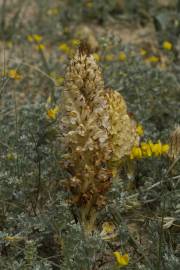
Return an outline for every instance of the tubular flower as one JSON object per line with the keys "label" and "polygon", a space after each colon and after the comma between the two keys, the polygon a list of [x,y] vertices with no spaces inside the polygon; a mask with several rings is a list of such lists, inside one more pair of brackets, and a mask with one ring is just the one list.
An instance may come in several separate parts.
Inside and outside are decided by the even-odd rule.
{"label": "tubular flower", "polygon": [[[62,115],[60,126],[63,135],[62,142],[64,149],[64,158],[63,163],[72,176],[66,183],[72,194],[71,201],[79,207],[81,215],[81,220],[87,232],[87,227],[92,227],[96,219],[96,209],[104,206],[105,202],[105,194],[110,187],[114,171],[114,162],[118,161],[117,167],[120,164],[119,159],[123,159],[125,155],[129,155],[132,147],[135,143],[137,136],[132,122],[127,114],[125,101],[120,94],[112,90],[105,91],[101,72],[93,56],[89,54],[84,48],[81,48],[72,60],[65,76],[65,88],[63,92],[61,101]],[[88,228],[91,232],[92,228]]]}
{"label": "tubular flower", "polygon": [[47,115],[49,119],[55,120],[59,111],[59,107],[57,106],[48,110]]}
{"label": "tubular flower", "polygon": [[123,255],[119,252],[117,251],[113,253],[115,254],[114,255],[116,259],[118,266],[123,267],[128,265],[129,263],[129,255],[127,253]]}
{"label": "tubular flower", "polygon": [[12,69],[10,70],[9,70],[8,74],[9,78],[13,79],[17,81],[21,80],[22,79],[22,75],[15,70],[16,69]]}
{"label": "tubular flower", "polygon": [[169,50],[168,51],[172,50],[173,46],[171,42],[167,41],[164,41],[162,46],[163,46],[164,51],[165,50]]}
{"label": "tubular flower", "polygon": [[136,131],[139,136],[143,136],[144,134],[143,126],[140,124],[138,124],[136,128]]}

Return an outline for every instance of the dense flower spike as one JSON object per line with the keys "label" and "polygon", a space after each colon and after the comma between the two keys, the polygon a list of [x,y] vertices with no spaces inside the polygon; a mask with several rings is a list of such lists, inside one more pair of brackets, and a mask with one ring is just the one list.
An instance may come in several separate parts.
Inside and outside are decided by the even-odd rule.
{"label": "dense flower spike", "polygon": [[105,194],[109,188],[114,174],[114,166],[119,166],[123,158],[131,153],[131,149],[137,140],[136,128],[133,122],[128,115],[126,105],[122,96],[118,93],[112,90],[105,90],[101,72],[94,59],[93,55],[89,54],[87,48],[84,47],[80,49],[72,60],[65,76],[65,88],[62,95],[61,109],[62,117],[60,126],[62,131],[63,137],[62,143],[64,147],[64,163],[72,177],[66,183],[72,194],[72,202],[76,204],[80,209],[81,221],[87,230],[89,224],[95,222],[95,213],[97,208],[102,207],[105,203]]}

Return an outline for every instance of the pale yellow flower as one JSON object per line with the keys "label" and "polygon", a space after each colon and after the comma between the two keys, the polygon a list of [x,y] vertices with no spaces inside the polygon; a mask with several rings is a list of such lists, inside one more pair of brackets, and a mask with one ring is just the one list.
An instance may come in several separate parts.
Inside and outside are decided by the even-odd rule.
{"label": "pale yellow flower", "polygon": [[29,42],[33,42],[33,38],[32,35],[28,35],[27,38],[27,39]]}
{"label": "pale yellow flower", "polygon": [[68,54],[70,51],[71,50],[69,46],[65,43],[61,43],[58,48],[59,48],[59,50],[63,52]]}
{"label": "pale yellow flower", "polygon": [[138,124],[136,128],[136,131],[139,136],[143,136],[144,132],[143,127],[141,124]]}
{"label": "pale yellow flower", "polygon": [[80,40],[76,39],[72,39],[71,42],[72,45],[75,46],[75,47],[80,45]]}
{"label": "pale yellow flower", "polygon": [[35,46],[35,49],[39,51],[41,51],[45,50],[45,45],[43,44],[39,44]]}
{"label": "pale yellow flower", "polygon": [[105,60],[108,61],[113,61],[114,59],[114,55],[112,54],[109,54],[105,55]]}
{"label": "pale yellow flower", "polygon": [[15,160],[16,158],[16,154],[12,152],[7,153],[7,156],[6,156],[8,160]]}
{"label": "pale yellow flower", "polygon": [[47,115],[49,119],[55,120],[59,111],[59,107],[57,106],[48,110]]}
{"label": "pale yellow flower", "polygon": [[17,80],[17,81],[22,79],[22,75],[15,70],[16,69],[12,69],[8,71],[8,74],[9,78],[16,80]]}
{"label": "pale yellow flower", "polygon": [[147,58],[146,61],[152,63],[156,63],[160,61],[160,58],[156,56],[151,56]]}
{"label": "pale yellow flower", "polygon": [[127,58],[125,53],[124,52],[120,52],[119,55],[119,60],[121,61],[125,61],[126,59]]}
{"label": "pale yellow flower", "polygon": [[97,63],[98,62],[100,61],[100,55],[98,53],[94,53],[93,56]]}
{"label": "pale yellow flower", "polygon": [[116,229],[115,225],[111,222],[104,222],[102,225],[102,230],[100,234],[101,238],[104,240],[109,240],[115,238],[117,235]]}
{"label": "pale yellow flower", "polygon": [[140,54],[143,56],[147,55],[147,51],[145,49],[141,48],[140,50]]}
{"label": "pale yellow flower", "polygon": [[168,51],[172,50],[173,46],[171,42],[167,41],[164,41],[162,46],[164,50],[168,50]]}
{"label": "pale yellow flower", "polygon": [[50,95],[47,100],[47,104],[48,102],[50,104],[52,100],[52,97]]}
{"label": "pale yellow flower", "polygon": [[30,42],[34,42],[38,43],[42,41],[42,36],[37,34],[32,34],[34,35],[29,35],[27,36],[27,40]]}

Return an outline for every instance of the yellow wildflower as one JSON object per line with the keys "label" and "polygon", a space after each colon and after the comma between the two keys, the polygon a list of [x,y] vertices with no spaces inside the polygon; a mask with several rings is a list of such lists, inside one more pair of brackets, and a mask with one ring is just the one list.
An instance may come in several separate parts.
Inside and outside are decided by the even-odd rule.
{"label": "yellow wildflower", "polygon": [[139,136],[143,136],[144,132],[143,128],[141,124],[138,124],[136,128],[136,131]]}
{"label": "yellow wildflower", "polygon": [[72,45],[75,46],[75,47],[80,45],[80,40],[76,39],[72,39],[71,42]]}
{"label": "yellow wildflower", "polygon": [[156,156],[158,156],[162,154],[162,145],[160,141],[157,142],[159,143],[152,144],[151,147],[152,153]]}
{"label": "yellow wildflower", "polygon": [[22,79],[22,75],[18,73],[15,69],[10,69],[12,70],[9,70],[8,74],[9,78],[16,80],[17,80],[17,81]]}
{"label": "yellow wildflower", "polygon": [[138,158],[138,159],[142,158],[142,151],[140,147],[138,147],[134,146],[131,151],[130,158],[131,159]]}
{"label": "yellow wildflower", "polygon": [[127,58],[125,53],[124,52],[120,52],[119,55],[119,60],[121,61],[125,61],[126,59]]}
{"label": "yellow wildflower", "polygon": [[158,141],[159,142],[155,144],[151,144],[151,148],[152,152],[155,156],[159,156],[160,155],[165,154],[167,153],[169,149],[169,145],[168,144],[164,144],[164,145],[160,143],[162,142]]}
{"label": "yellow wildflower", "polygon": [[59,111],[59,107],[57,105],[56,107],[49,109],[47,113],[49,119],[55,120]]}
{"label": "yellow wildflower", "polygon": [[104,222],[102,225],[102,230],[100,234],[101,238],[104,240],[109,240],[115,238],[117,235],[116,229],[115,225],[111,222]]}
{"label": "yellow wildflower", "polygon": [[100,55],[97,53],[93,53],[93,56],[97,63],[98,62],[100,61]]}
{"label": "yellow wildflower", "polygon": [[164,144],[163,146],[162,144],[162,154],[164,154],[168,153],[169,149],[169,145],[168,144]]}
{"label": "yellow wildflower", "polygon": [[58,85],[59,86],[63,84],[64,80],[64,78],[60,76],[56,79],[57,86]]}
{"label": "yellow wildflower", "polygon": [[65,43],[61,43],[59,46],[59,50],[63,52],[68,54],[70,51],[70,47]]}
{"label": "yellow wildflower", "polygon": [[43,44],[39,44],[35,46],[36,50],[41,51],[43,51],[45,49],[45,45]]}
{"label": "yellow wildflower", "polygon": [[39,43],[40,42],[42,41],[42,36],[37,34],[34,34],[33,37],[34,41]]}
{"label": "yellow wildflower", "polygon": [[141,48],[140,50],[140,54],[143,56],[147,55],[147,51],[145,49]]}
{"label": "yellow wildflower", "polygon": [[114,59],[114,55],[112,54],[108,54],[105,56],[105,60],[108,61],[113,61]]}
{"label": "yellow wildflower", "polygon": [[33,38],[32,35],[28,35],[27,38],[27,39],[29,42],[33,42]]}
{"label": "yellow wildflower", "polygon": [[129,263],[129,255],[127,253],[123,255],[118,251],[114,252],[114,255],[116,259],[118,266],[123,267],[128,265]]}
{"label": "yellow wildflower", "polygon": [[50,95],[47,100],[47,103],[50,104],[52,100],[52,97]]}
{"label": "yellow wildflower", "polygon": [[173,45],[172,44],[172,43],[168,41],[164,41],[162,46],[164,50],[168,50],[168,51],[172,50]]}
{"label": "yellow wildflower", "polygon": [[8,160],[15,160],[16,158],[16,154],[12,152],[7,153],[7,156],[6,156]]}
{"label": "yellow wildflower", "polygon": [[156,63],[160,61],[160,58],[156,56],[151,56],[147,58],[146,61],[152,63]]}
{"label": "yellow wildflower", "polygon": [[27,40],[30,42],[37,42],[38,43],[42,41],[42,36],[37,34],[32,34],[34,35],[29,35],[27,36]]}
{"label": "yellow wildflower", "polygon": [[152,155],[152,153],[150,145],[148,143],[142,142],[141,145],[142,153],[143,157],[151,157]]}

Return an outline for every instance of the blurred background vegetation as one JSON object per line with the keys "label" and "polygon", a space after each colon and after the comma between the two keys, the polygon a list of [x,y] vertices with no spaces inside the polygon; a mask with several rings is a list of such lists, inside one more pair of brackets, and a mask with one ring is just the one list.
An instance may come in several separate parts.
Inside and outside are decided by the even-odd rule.
{"label": "blurred background vegetation", "polygon": [[[124,96],[130,113],[144,128],[143,140],[161,141],[167,143],[171,131],[180,119],[180,0],[168,0],[60,0],[0,0],[0,7],[0,208],[0,269],[17,270],[41,269],[45,270],[54,269],[75,270],[118,269],[123,266],[127,269],[161,270],[175,270],[180,268],[180,192],[180,169],[178,161],[168,175],[167,173],[170,163],[166,157],[142,159],[135,162],[135,170],[130,178],[125,172],[113,185],[108,195],[109,202],[105,209],[99,213],[97,232],[85,239],[83,230],[74,218],[74,211],[67,202],[68,193],[62,187],[62,183],[66,177],[66,173],[61,167],[61,148],[58,122],[60,115],[59,103],[67,65],[77,49],[81,40],[85,40],[89,45],[96,60],[103,72],[106,86],[118,91]],[[105,241],[101,236],[104,222],[114,223],[117,236]],[[118,251],[129,254],[127,266],[119,264],[112,252]]]}

